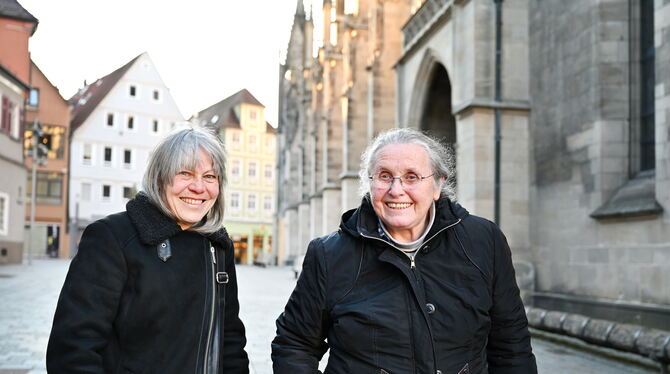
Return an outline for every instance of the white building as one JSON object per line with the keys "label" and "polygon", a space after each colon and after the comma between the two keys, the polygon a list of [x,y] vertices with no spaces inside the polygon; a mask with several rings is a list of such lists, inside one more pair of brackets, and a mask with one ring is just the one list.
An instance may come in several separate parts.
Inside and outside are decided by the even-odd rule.
{"label": "white building", "polygon": [[72,106],[71,121],[71,142],[69,208],[69,215],[80,231],[88,224],[109,214],[125,210],[125,203],[141,188],[141,180],[150,151],[165,134],[183,123],[183,118],[167,88],[148,54],[143,53],[115,71],[80,90],[69,102]]}

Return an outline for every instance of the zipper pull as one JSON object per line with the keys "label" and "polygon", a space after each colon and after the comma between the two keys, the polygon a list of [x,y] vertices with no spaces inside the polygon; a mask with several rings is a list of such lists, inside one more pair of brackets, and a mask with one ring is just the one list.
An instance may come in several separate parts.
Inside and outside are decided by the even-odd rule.
{"label": "zipper pull", "polygon": [[215,265],[217,263],[216,258],[215,252],[215,248],[212,246],[210,246],[210,249],[212,257],[212,261]]}
{"label": "zipper pull", "polygon": [[412,270],[416,268],[415,259],[415,254],[414,254],[410,256],[410,260],[411,262],[410,266]]}

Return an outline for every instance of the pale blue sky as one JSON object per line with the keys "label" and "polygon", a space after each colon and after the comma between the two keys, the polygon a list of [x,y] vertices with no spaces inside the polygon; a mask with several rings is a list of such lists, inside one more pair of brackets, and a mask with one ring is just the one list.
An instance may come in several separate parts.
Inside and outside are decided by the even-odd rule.
{"label": "pale blue sky", "polygon": [[278,67],[286,48],[297,0],[192,0],[187,2],[170,0],[19,0],[22,6],[39,19],[38,29],[29,42],[33,59],[67,100],[82,86],[85,79],[89,83],[111,72],[144,51],[148,52],[185,118],[246,87],[266,106],[267,119],[273,126],[277,126]]}

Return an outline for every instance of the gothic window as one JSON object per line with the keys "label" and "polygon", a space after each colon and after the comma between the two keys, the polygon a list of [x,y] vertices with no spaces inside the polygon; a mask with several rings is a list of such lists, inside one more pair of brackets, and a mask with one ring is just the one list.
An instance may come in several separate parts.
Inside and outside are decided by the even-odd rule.
{"label": "gothic window", "polygon": [[654,0],[640,0],[640,102],[640,127],[639,132],[640,164],[639,171],[653,170],[655,167],[655,58],[654,35]]}

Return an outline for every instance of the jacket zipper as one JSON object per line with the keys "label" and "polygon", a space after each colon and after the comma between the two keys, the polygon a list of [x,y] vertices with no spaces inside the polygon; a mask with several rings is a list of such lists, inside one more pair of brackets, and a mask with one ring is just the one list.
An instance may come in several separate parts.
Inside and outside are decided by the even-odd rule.
{"label": "jacket zipper", "polygon": [[[457,221],[441,229],[430,237],[424,241],[424,244],[428,242],[444,231],[460,223],[462,219],[458,218]],[[416,264],[415,259],[417,251],[416,253],[410,256],[410,269],[418,282],[418,278],[415,272],[416,268]],[[360,235],[366,238],[377,240],[382,242],[396,249],[402,250],[391,243],[380,238],[370,236],[360,233]],[[434,365],[437,366],[437,361],[434,344],[431,344],[433,353]],[[431,342],[435,341],[434,340],[432,330],[428,328],[429,333]],[[440,370],[437,370],[437,373],[440,373]]]}
{"label": "jacket zipper", "polygon": [[[424,244],[428,242],[444,231],[460,223],[461,219],[459,218],[457,221],[441,229],[430,237],[424,241]],[[402,250],[391,243],[383,239],[377,237],[369,236],[359,232],[362,237],[379,241],[385,244],[402,251]],[[415,270],[416,266],[415,259],[415,254],[410,257],[410,268]]]}
{"label": "jacket zipper", "polygon": [[216,256],[214,247],[208,242],[211,254],[211,258],[212,278],[211,309],[210,322],[207,337],[203,369],[203,374],[207,374],[209,357],[209,352],[211,344],[212,334],[214,325],[216,296],[216,284],[215,280],[216,268]]}

